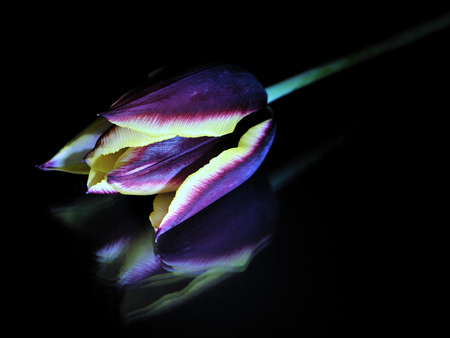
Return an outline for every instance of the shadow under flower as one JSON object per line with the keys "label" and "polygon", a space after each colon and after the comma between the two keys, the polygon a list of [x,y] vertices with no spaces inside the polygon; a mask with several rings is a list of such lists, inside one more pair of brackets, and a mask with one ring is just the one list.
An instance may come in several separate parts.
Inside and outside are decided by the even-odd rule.
{"label": "shadow under flower", "polygon": [[245,271],[253,257],[268,244],[275,230],[278,213],[278,206],[275,194],[264,175],[258,172],[246,182],[182,223],[160,236],[157,242],[145,208],[138,208],[141,203],[151,204],[149,197],[137,197],[117,195],[105,196],[97,196],[87,195],[68,205],[52,208],[52,215],[63,224],[81,233],[99,238],[104,244],[95,252],[98,263],[96,274],[102,283],[116,285],[122,290],[121,313],[126,323],[150,317],[170,310],[177,306],[185,303],[194,297],[236,273]]}

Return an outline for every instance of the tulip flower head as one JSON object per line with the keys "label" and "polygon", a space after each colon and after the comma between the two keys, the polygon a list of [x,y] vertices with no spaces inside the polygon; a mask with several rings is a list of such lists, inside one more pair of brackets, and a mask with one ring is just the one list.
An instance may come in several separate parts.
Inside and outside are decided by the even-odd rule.
{"label": "tulip flower head", "polygon": [[101,113],[99,118],[71,141],[50,160],[39,167],[44,170],[58,170],[67,172],[88,174],[88,193],[140,195],[156,195],[150,220],[159,235],[187,219],[244,182],[253,174],[263,161],[273,141],[275,130],[273,114],[267,104],[267,92],[254,76],[238,66],[225,64],[208,64],[169,76],[164,76],[164,71],[158,71],[144,84],[122,96],[108,111]]}
{"label": "tulip flower head", "polygon": [[164,232],[184,221],[241,184],[253,174],[266,156],[274,137],[275,125],[272,112],[267,104],[294,91],[347,68],[413,42],[450,25],[450,13],[441,16],[349,55],[296,75],[270,86],[265,90],[253,75],[237,66],[226,64],[208,64],[167,76],[162,70],[152,73],[149,81],[124,95],[94,122],[65,146],[50,160],[38,168],[45,170],[56,170],[88,174],[88,193],[108,194],[156,195],[150,219],[157,232],[157,238]]}

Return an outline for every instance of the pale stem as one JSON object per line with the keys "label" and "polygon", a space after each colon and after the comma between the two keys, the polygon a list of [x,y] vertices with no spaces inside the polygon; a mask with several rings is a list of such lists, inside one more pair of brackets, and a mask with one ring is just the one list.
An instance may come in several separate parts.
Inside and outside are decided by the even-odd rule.
{"label": "pale stem", "polygon": [[268,104],[292,92],[319,80],[325,77],[362,62],[376,57],[394,49],[404,46],[420,39],[432,33],[443,29],[450,24],[450,12],[444,15],[407,30],[377,44],[375,44],[355,53],[306,71],[280,82],[270,86],[266,90],[268,94]]}

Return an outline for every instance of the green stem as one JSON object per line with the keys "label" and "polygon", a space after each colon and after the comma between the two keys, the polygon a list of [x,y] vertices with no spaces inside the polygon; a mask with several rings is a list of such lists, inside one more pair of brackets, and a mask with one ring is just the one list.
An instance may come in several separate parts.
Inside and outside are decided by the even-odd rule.
{"label": "green stem", "polygon": [[374,58],[384,53],[411,43],[420,39],[431,33],[436,32],[450,25],[450,13],[447,13],[442,16],[407,30],[379,43],[368,47],[360,51],[345,57],[330,62],[315,68],[311,69],[268,87],[266,90],[268,94],[268,104],[286,95],[307,85],[317,81],[327,76],[335,73],[364,61]]}

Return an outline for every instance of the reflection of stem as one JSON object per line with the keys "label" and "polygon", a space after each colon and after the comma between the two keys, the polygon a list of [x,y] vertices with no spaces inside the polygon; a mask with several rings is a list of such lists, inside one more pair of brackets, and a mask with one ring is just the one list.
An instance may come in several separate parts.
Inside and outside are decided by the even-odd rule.
{"label": "reflection of stem", "polygon": [[275,192],[280,190],[295,179],[303,174],[329,153],[338,147],[348,138],[361,127],[367,123],[373,116],[368,116],[360,122],[344,131],[336,137],[317,146],[284,163],[276,169],[268,174],[269,181],[272,188]]}
{"label": "reflection of stem", "polygon": [[213,269],[194,278],[189,284],[189,285],[180,291],[166,294],[155,302],[143,308],[127,314],[125,319],[128,321],[133,321],[155,315],[166,311],[176,306],[184,303],[191,298],[198,294],[215,285],[231,275],[234,271],[229,271],[225,269]]}
{"label": "reflection of stem", "polygon": [[319,80],[327,76],[335,73],[364,61],[368,60],[387,52],[418,40],[432,33],[443,29],[450,24],[450,13],[447,13],[442,16],[426,22],[396,35],[377,44],[375,44],[353,54],[306,71],[280,82],[266,88],[268,95],[268,104],[294,91]]}
{"label": "reflection of stem", "polygon": [[328,153],[343,143],[344,137],[339,137],[328,143],[322,144],[296,157],[285,163],[279,168],[269,174],[269,181],[274,191],[279,191],[289,183],[307,171],[311,167],[323,158]]}

